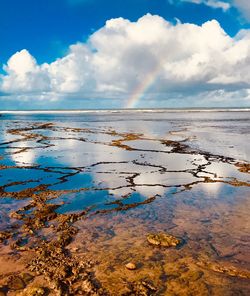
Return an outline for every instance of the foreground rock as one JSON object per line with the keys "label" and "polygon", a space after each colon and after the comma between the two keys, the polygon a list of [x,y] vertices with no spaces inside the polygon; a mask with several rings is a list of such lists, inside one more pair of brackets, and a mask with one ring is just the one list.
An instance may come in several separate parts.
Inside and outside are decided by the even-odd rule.
{"label": "foreground rock", "polygon": [[46,292],[44,288],[38,287],[31,287],[27,288],[22,292],[17,295],[19,296],[41,296],[46,295]]}
{"label": "foreground rock", "polygon": [[181,240],[169,234],[165,233],[159,233],[157,234],[148,234],[147,236],[147,240],[151,245],[167,247],[175,247],[181,243]]}

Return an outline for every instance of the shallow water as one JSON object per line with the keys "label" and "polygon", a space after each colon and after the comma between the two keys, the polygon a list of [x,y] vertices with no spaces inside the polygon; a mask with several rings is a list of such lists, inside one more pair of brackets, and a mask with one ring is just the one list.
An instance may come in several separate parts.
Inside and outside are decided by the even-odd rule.
{"label": "shallow water", "polygon": [[[65,246],[76,258],[88,257],[93,263],[94,281],[109,295],[248,295],[250,282],[250,223],[249,219],[250,203],[250,178],[249,171],[250,153],[248,145],[250,141],[250,112],[137,112],[126,113],[44,114],[21,115],[17,114],[3,114],[0,118],[0,200],[1,210],[0,229],[3,233],[0,263],[15,260],[5,249],[11,246],[18,251],[27,244],[26,255],[20,255],[18,263],[21,267],[25,259],[36,246],[42,248],[41,239],[50,242],[61,233],[64,220],[69,218],[69,225],[77,228],[77,235],[71,235],[71,243]],[[152,233],[166,232],[181,239],[182,243],[179,247],[166,249],[149,245],[146,236]],[[15,269],[6,273],[0,268],[0,287],[10,295],[15,295],[7,280],[9,274],[15,275]],[[125,268],[126,263],[133,261],[138,268],[131,272]],[[46,281],[41,283],[49,288],[51,296],[54,291]],[[77,281],[69,288],[76,294]]]}

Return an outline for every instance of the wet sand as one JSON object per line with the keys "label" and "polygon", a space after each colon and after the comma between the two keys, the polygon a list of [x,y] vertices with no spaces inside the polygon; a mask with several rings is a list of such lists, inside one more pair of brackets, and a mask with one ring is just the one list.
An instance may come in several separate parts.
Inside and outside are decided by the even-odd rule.
{"label": "wet sand", "polygon": [[[1,115],[0,157],[0,295],[250,295],[250,223],[249,219],[250,205],[250,166],[249,151],[246,144],[249,137],[249,114],[212,114],[162,114],[93,114],[69,116],[15,115]],[[170,239],[166,244],[159,240],[163,237]]]}

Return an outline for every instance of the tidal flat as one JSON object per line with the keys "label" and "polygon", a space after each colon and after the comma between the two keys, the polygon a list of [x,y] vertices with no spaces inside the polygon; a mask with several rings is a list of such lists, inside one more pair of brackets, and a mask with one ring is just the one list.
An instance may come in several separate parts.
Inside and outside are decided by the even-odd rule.
{"label": "tidal flat", "polygon": [[250,112],[186,111],[178,112],[162,110],[152,111],[125,111],[45,113],[1,113],[0,118],[0,295],[115,295],[250,295],[250,122]]}

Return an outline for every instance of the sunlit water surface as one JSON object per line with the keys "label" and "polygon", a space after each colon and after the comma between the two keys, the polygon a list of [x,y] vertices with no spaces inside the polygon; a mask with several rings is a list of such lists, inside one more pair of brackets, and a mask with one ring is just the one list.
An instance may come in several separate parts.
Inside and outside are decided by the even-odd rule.
{"label": "sunlit water surface", "polygon": [[[15,222],[9,214],[28,204],[43,191],[49,192],[44,203],[56,206],[55,213],[65,215],[86,211],[86,219],[74,223],[80,230],[69,247],[85,254],[99,262],[95,268],[96,276],[110,293],[124,290],[124,281],[138,281],[146,278],[158,286],[158,295],[185,295],[189,292],[193,295],[248,295],[250,280],[239,275],[241,271],[250,271],[250,224],[249,215],[250,209],[249,172],[240,171],[238,163],[248,164],[250,160],[250,112],[165,112],[127,112],[125,113],[45,114],[5,114],[0,117],[0,165],[1,207],[0,230],[10,230]],[[182,239],[183,243],[178,249],[166,249],[151,247],[146,240],[147,233],[164,231]],[[138,270],[134,272],[124,270],[124,265],[131,260],[138,264]],[[35,205],[26,212],[26,217],[32,217],[38,210]],[[231,268],[239,270],[238,274],[232,276]],[[218,271],[218,266],[225,269],[225,272]]]}

